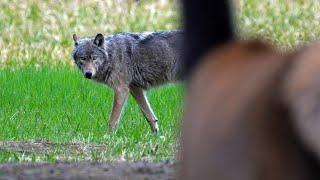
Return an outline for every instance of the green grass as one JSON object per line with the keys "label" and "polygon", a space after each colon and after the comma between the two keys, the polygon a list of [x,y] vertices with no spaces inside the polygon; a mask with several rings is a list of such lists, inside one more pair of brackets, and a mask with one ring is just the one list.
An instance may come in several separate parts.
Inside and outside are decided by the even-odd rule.
{"label": "green grass", "polygon": [[[131,160],[137,160],[143,158],[148,158],[152,160],[160,160],[172,158],[175,147],[175,139],[178,134],[177,130],[180,123],[177,118],[181,113],[182,98],[181,93],[181,87],[177,85],[171,85],[155,89],[149,92],[150,102],[155,110],[159,119],[160,127],[160,133],[157,135],[152,134],[147,123],[134,100],[130,97],[121,119],[118,129],[115,134],[108,132],[107,120],[112,106],[112,91],[105,86],[85,79],[76,69],[60,68],[43,68],[39,70],[32,68],[25,68],[21,70],[4,70],[0,71],[0,80],[1,84],[0,95],[1,102],[0,117],[1,130],[0,133],[0,140],[14,140],[24,141],[40,139],[55,143],[83,143],[106,144],[105,156],[109,159],[116,159],[122,156],[126,159]],[[156,153],[150,154],[150,151],[157,146],[159,147]]]}
{"label": "green grass", "polygon": [[1,0],[0,5],[0,127],[0,141],[26,141],[43,140],[53,143],[63,144],[73,142],[78,142],[86,144],[102,144],[106,147],[104,151],[94,152],[83,150],[84,154],[80,153],[72,154],[66,153],[59,147],[41,153],[9,150],[0,150],[0,162],[42,161],[69,160],[117,160],[121,159],[132,160],[146,159],[151,160],[163,160],[172,159],[177,145],[175,141],[177,137],[182,100],[181,89],[180,85],[172,85],[155,89],[149,93],[149,98],[160,123],[160,134],[156,136],[150,133],[150,129],[136,103],[130,98],[124,111],[116,134],[110,134],[107,129],[108,119],[112,103],[112,91],[102,85],[85,80],[75,68],[71,56],[71,52],[73,47],[72,34],[76,33],[80,36],[92,36],[100,32],[106,35],[117,32],[126,31],[156,31],[168,29],[177,29],[180,19],[177,2],[171,0],[153,1],[142,0],[138,3],[132,0],[86,1],[74,1],[70,0],[56,1],[29,0],[25,1],[10,0]]}

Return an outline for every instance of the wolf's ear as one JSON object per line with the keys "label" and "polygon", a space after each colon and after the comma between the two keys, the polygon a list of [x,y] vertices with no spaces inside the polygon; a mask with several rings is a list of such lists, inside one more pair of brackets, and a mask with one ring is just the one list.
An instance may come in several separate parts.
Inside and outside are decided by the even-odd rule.
{"label": "wolf's ear", "polygon": [[78,38],[76,34],[73,34],[74,45],[77,46],[78,46]]}
{"label": "wolf's ear", "polygon": [[103,35],[99,33],[100,34],[97,34],[94,40],[94,44],[95,44],[100,47],[103,47],[104,45],[104,36]]}

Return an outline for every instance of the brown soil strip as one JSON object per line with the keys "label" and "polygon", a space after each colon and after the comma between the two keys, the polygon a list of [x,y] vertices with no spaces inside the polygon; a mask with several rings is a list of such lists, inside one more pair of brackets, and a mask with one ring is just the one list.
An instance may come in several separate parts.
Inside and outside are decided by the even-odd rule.
{"label": "brown soil strip", "polygon": [[127,162],[105,163],[88,163],[67,163],[45,164],[0,164],[0,180],[3,179],[112,179],[116,180],[125,179],[141,179],[145,180],[150,179],[175,179],[175,173],[177,170],[177,165],[169,163],[159,163],[137,162]]}
{"label": "brown soil strip", "polygon": [[65,144],[53,143],[47,141],[41,140],[37,140],[35,141],[0,141],[0,150],[4,150],[18,152],[27,152],[44,153],[56,148],[72,151],[103,151],[106,149],[106,145],[91,144],[77,143],[69,143]]}

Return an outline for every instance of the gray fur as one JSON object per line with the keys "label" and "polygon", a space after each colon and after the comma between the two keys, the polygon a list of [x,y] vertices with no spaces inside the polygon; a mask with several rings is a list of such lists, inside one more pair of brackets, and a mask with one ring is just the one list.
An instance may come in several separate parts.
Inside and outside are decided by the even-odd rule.
{"label": "gray fur", "polygon": [[182,33],[179,31],[163,31],[165,32],[145,33],[121,33],[105,37],[104,47],[100,48],[93,43],[94,38],[87,38],[79,39],[78,43],[73,52],[73,57],[77,65],[79,65],[79,57],[84,56],[90,56],[94,54],[100,57],[96,65],[97,73],[93,80],[109,85],[111,88],[116,86],[121,82],[118,82],[120,77],[128,86],[137,86],[146,89],[179,79],[181,70],[180,68],[181,51]]}
{"label": "gray fur", "polygon": [[[106,84],[114,89],[121,87],[128,87],[128,89],[140,89],[144,90],[170,82],[173,82],[180,79],[182,52],[182,31],[161,31],[163,32],[143,33],[120,33],[104,37],[103,35],[99,34],[94,38],[85,38],[79,39],[75,34],[73,37],[75,44],[75,48],[73,52],[73,57],[76,64],[82,71],[86,77],[89,77],[98,82]],[[154,120],[149,121],[156,121],[155,117]]]}

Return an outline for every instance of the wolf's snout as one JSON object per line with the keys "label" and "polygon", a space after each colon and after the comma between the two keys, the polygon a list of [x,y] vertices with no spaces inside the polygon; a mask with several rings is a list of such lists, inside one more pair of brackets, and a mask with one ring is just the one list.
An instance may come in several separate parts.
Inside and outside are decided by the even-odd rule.
{"label": "wolf's snout", "polygon": [[85,72],[84,76],[85,74],[85,78],[91,79],[92,77],[92,72]]}

